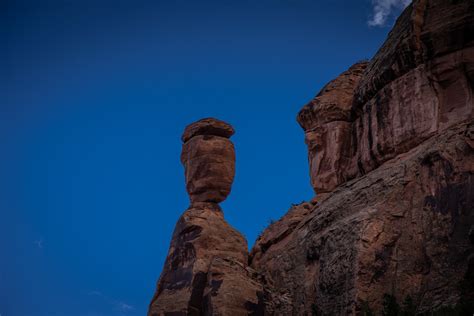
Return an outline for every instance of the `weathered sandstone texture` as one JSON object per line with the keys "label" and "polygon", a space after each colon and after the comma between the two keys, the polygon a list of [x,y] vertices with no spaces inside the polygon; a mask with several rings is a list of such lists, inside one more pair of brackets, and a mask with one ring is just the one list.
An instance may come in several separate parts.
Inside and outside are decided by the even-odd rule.
{"label": "weathered sandstone texture", "polygon": [[384,293],[401,303],[409,296],[417,312],[436,311],[444,307],[472,313],[474,298],[474,246],[472,242],[474,227],[474,1],[420,0],[414,2],[404,11],[381,48],[370,62],[358,63],[325,86],[317,96],[299,112],[297,119],[305,132],[310,168],[311,183],[318,194],[316,199],[292,208],[284,217],[266,229],[253,248],[250,257],[251,266],[258,271],[264,285],[266,315],[334,315],[361,314],[369,309],[378,314],[382,311]]}
{"label": "weathered sandstone texture", "polygon": [[319,193],[330,192],[340,184],[346,181],[351,175],[349,168],[352,161],[352,119],[351,112],[355,90],[367,66],[368,62],[362,62],[354,65],[334,80],[327,84],[315,98],[302,109],[298,115],[298,121],[305,131],[305,140],[308,147],[308,156],[310,165],[311,183],[314,189]]}
{"label": "weathered sandstone texture", "polygon": [[233,127],[222,121],[211,118],[206,118],[198,121],[186,127],[182,137],[183,145],[181,157],[181,161],[185,168],[186,187],[192,202],[212,202],[219,203],[226,199],[230,192],[235,173],[235,153],[233,144],[229,139],[234,133]]}
{"label": "weathered sandstone texture", "polygon": [[371,171],[386,161],[416,146],[428,138],[458,123],[472,119],[473,115],[474,55],[474,1],[420,0],[414,2],[402,14],[384,44],[370,62],[356,64],[321,90],[317,97],[302,109],[298,115],[298,121],[305,131],[310,163],[312,185],[317,193],[330,192],[340,184]]}
{"label": "weathered sandstone texture", "polygon": [[442,315],[474,315],[474,0],[415,0],[401,15],[382,47],[370,61],[357,63],[325,86],[318,95],[299,112],[297,120],[303,129],[308,150],[311,183],[317,194],[312,200],[292,207],[287,214],[264,230],[248,255],[245,239],[225,222],[217,204],[229,194],[234,174],[234,151],[229,139],[234,130],[223,122],[206,119],[188,127],[185,131],[182,161],[185,166],[187,188],[191,198],[191,206],[180,219],[173,236],[169,254],[150,308],[151,315],[379,315],[397,300],[406,315],[438,313]]}
{"label": "weathered sandstone texture", "polygon": [[345,183],[314,204],[306,203],[293,207],[288,214],[268,228],[256,243],[251,253],[251,266],[259,272],[265,281],[267,314],[288,315],[310,315],[315,312],[324,315],[360,314],[364,302],[374,311],[380,312],[384,293],[395,296],[400,304],[410,295],[419,311],[432,311],[444,306],[454,305],[468,294],[460,290],[470,267],[474,269],[473,244],[468,238],[474,223],[474,125],[461,124],[433,137],[410,151],[391,160],[364,176]]}
{"label": "weathered sandstone texture", "polygon": [[185,211],[176,224],[167,258],[153,298],[150,306],[148,316],[175,315],[248,315],[263,310],[262,286],[252,278],[253,271],[248,266],[248,251],[246,239],[225,221],[222,210],[217,203],[223,201],[229,193],[234,175],[235,158],[233,145],[228,138],[235,132],[229,124],[213,119],[204,119],[190,125],[184,130],[182,160],[185,170],[187,187],[191,200],[191,207]]}

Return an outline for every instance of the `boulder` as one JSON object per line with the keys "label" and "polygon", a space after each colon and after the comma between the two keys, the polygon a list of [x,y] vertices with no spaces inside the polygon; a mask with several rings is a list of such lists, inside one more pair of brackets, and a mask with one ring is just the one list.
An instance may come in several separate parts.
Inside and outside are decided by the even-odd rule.
{"label": "boulder", "polygon": [[234,132],[232,126],[222,121],[211,118],[207,118],[198,121],[186,127],[182,137],[183,145],[181,157],[181,161],[184,166],[185,171],[186,187],[192,202],[213,202],[218,203],[223,201],[230,193],[235,173],[235,152],[234,147],[229,138]]}

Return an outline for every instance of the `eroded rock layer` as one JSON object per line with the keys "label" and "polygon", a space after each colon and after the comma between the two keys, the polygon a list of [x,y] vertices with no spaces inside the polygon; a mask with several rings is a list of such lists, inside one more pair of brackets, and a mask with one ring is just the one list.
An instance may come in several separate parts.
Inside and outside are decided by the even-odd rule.
{"label": "eroded rock layer", "polygon": [[321,90],[318,96],[299,112],[298,121],[305,131],[308,147],[312,185],[317,193],[329,192],[342,183],[371,171],[390,159],[413,148],[428,138],[458,123],[472,119],[474,112],[473,86],[474,80],[474,2],[467,0],[462,1],[434,0],[430,1],[420,0],[412,3],[401,16],[385,42],[373,59],[368,63],[356,64]]}
{"label": "eroded rock layer", "polygon": [[263,307],[259,294],[263,292],[261,285],[252,279],[252,270],[247,267],[248,254],[246,239],[224,220],[223,212],[216,203],[196,203],[183,214],[179,220],[174,231],[168,255],[154,296],[150,305],[149,316],[176,315],[248,315],[256,312]]}
{"label": "eroded rock layer", "polygon": [[448,315],[473,315],[474,308],[474,0],[415,0],[401,15],[386,41],[371,61],[357,63],[324,87],[318,95],[299,112],[297,119],[304,130],[310,166],[311,183],[318,195],[312,200],[292,207],[287,214],[263,232],[248,255],[246,240],[225,222],[219,204],[230,192],[235,170],[234,148],[229,138],[234,132],[230,125],[214,119],[204,119],[187,127],[183,136],[182,161],[185,167],[186,185],[192,204],[178,221],[165,265],[148,315],[366,315],[383,313],[396,316],[396,301],[407,315],[436,311]]}
{"label": "eroded rock layer", "polygon": [[365,303],[374,311],[381,312],[383,294],[393,295],[401,304],[407,297],[411,297],[419,311],[432,311],[444,306],[451,306],[468,299],[470,294],[462,291],[462,285],[474,281],[466,278],[470,264],[472,270],[474,249],[469,237],[474,223],[474,126],[462,124],[432,138],[405,154],[387,162],[367,175],[347,182],[312,205],[307,203],[294,207],[288,214],[268,228],[257,242],[251,253],[251,266],[257,270],[265,281],[267,314],[288,315],[303,315],[315,312],[325,315],[344,315],[361,313]]}
{"label": "eroded rock layer", "polygon": [[235,153],[233,144],[228,138],[234,134],[233,127],[222,121],[211,118],[207,118],[198,121],[186,127],[182,137],[183,145],[181,157],[181,161],[185,168],[186,187],[192,202],[213,202],[218,203],[223,201],[230,193],[235,173]]}
{"label": "eroded rock layer", "polygon": [[187,126],[182,138],[184,143],[181,158],[185,168],[186,184],[191,201],[191,205],[182,215],[176,224],[167,258],[148,312],[148,316],[179,315],[248,315],[263,312],[262,285],[253,279],[254,273],[248,266],[248,247],[245,238],[225,221],[223,213],[218,203],[224,200],[230,192],[234,174],[235,157],[233,144],[228,138],[235,132],[229,124],[209,117]]}
{"label": "eroded rock layer", "polygon": [[299,112],[297,119],[305,131],[305,141],[308,147],[308,158],[310,166],[311,183],[316,192],[322,193],[331,191],[350,177],[354,177],[354,173],[351,169],[352,159],[354,152],[352,145],[354,141],[352,137],[352,108],[355,90],[367,66],[367,61],[353,65],[348,71],[343,73],[337,78],[326,85],[316,97]]}
{"label": "eroded rock layer", "polygon": [[447,314],[472,314],[474,307],[474,131],[473,117],[474,113],[474,1],[420,0],[412,3],[403,13],[381,48],[370,62],[356,64],[322,89],[318,96],[301,110],[297,119],[305,132],[310,168],[311,183],[318,194],[312,202],[293,207],[283,218],[266,229],[253,247],[250,257],[251,266],[260,274],[265,289],[266,315],[339,315],[373,313],[380,314],[388,300],[408,305],[417,312],[430,312],[444,309]]}

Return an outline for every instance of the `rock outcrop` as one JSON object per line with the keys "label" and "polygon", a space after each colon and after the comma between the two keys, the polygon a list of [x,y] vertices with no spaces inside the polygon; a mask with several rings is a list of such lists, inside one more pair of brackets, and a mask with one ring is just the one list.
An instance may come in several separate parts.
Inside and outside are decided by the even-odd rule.
{"label": "rock outcrop", "polygon": [[235,153],[233,144],[229,139],[234,133],[233,127],[222,121],[210,118],[206,118],[198,121],[186,127],[182,137],[183,145],[181,157],[181,161],[185,168],[186,187],[192,202],[212,202],[219,203],[226,199],[230,192],[235,173]]}
{"label": "rock outcrop", "polygon": [[419,311],[432,311],[444,306],[456,305],[467,293],[461,292],[460,285],[466,282],[465,277],[474,255],[473,245],[468,238],[474,222],[474,125],[462,124],[432,138],[405,154],[387,162],[367,175],[345,183],[314,204],[306,203],[293,207],[289,213],[268,228],[256,243],[251,253],[251,264],[262,276],[269,299],[266,301],[267,313],[281,315],[304,315],[313,313],[327,315],[360,314],[365,303],[374,311],[380,312],[384,294],[394,295],[401,304],[407,296],[412,298]]}
{"label": "rock outcrop", "polygon": [[233,144],[228,138],[235,132],[229,124],[215,119],[204,119],[190,125],[186,128],[182,138],[184,142],[181,159],[185,168],[186,182],[192,205],[183,214],[176,225],[169,251],[155,294],[151,302],[148,315],[152,316],[173,315],[248,315],[263,310],[262,286],[252,278],[253,271],[247,266],[248,258],[248,249],[246,239],[225,221],[223,212],[217,203],[223,201],[230,191],[234,174],[235,157]]}
{"label": "rock outcrop", "polygon": [[287,214],[264,230],[248,255],[244,238],[226,223],[217,204],[229,194],[234,172],[234,152],[229,139],[234,130],[222,122],[203,120],[185,131],[182,161],[186,168],[186,179],[192,205],[178,222],[166,264],[150,309],[150,315],[170,314],[223,315],[363,315],[387,313],[396,316],[397,301],[408,315],[438,311],[446,315],[472,315],[474,311],[474,0],[415,0],[402,14],[384,44],[370,61],[357,63],[324,87],[318,95],[298,113],[297,120],[303,129],[308,150],[311,183],[317,194],[312,200],[292,207]]}
{"label": "rock outcrop", "polygon": [[400,17],[385,43],[370,62],[356,64],[322,89],[318,96],[301,110],[297,119],[305,132],[310,168],[311,183],[318,195],[312,202],[293,207],[282,219],[269,227],[257,241],[251,252],[251,266],[261,274],[266,292],[266,314],[303,315],[307,314],[328,315],[358,314],[368,309],[378,313],[382,310],[384,295],[402,303],[407,297],[419,313],[444,308],[473,309],[467,302],[474,302],[474,248],[469,236],[474,223],[474,149],[473,145],[474,89],[474,1],[420,0],[412,3]]}
{"label": "rock outcrop", "polygon": [[308,147],[308,158],[310,165],[311,183],[316,192],[322,193],[331,191],[350,177],[354,177],[351,167],[353,151],[352,146],[352,123],[353,119],[351,113],[355,90],[367,66],[368,62],[362,62],[354,65],[324,87],[318,95],[299,112],[297,119],[305,131],[305,141]]}
{"label": "rock outcrop", "polygon": [[413,2],[403,13],[381,48],[370,62],[356,64],[322,89],[318,96],[301,110],[297,119],[305,131],[308,146],[312,184],[317,193],[329,192],[342,183],[371,171],[386,161],[411,149],[430,137],[456,124],[470,119],[473,115],[474,55],[474,1],[419,0]]}

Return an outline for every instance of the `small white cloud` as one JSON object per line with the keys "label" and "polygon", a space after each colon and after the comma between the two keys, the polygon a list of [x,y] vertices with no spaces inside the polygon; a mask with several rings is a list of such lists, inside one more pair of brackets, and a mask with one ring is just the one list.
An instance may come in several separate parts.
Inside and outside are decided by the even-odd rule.
{"label": "small white cloud", "polygon": [[88,294],[88,295],[93,296],[102,296],[102,293],[98,291],[93,290],[95,291],[90,291]]}
{"label": "small white cloud", "polygon": [[369,26],[382,26],[386,25],[388,18],[398,10],[402,10],[408,6],[413,0],[372,0],[373,6],[373,13],[372,17],[368,21]]}

